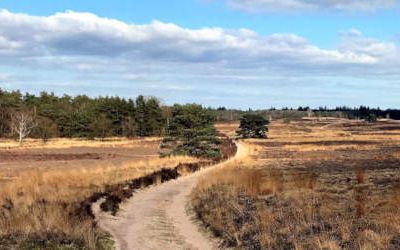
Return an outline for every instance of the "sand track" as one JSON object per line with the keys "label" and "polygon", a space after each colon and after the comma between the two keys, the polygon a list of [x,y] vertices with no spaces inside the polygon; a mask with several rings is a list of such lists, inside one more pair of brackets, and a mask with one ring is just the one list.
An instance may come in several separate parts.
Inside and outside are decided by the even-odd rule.
{"label": "sand track", "polygon": [[142,190],[134,194],[132,198],[122,204],[121,209],[116,217],[102,212],[101,213],[97,202],[93,207],[98,222],[101,228],[109,232],[114,237],[116,249],[216,249],[219,243],[211,237],[209,233],[203,231],[194,218],[192,212],[187,208],[189,195],[195,186],[200,177],[204,177],[210,170],[224,166],[236,160],[239,160],[249,154],[246,148],[242,143],[237,143],[238,150],[235,156],[224,162],[192,174],[157,186],[153,186]]}

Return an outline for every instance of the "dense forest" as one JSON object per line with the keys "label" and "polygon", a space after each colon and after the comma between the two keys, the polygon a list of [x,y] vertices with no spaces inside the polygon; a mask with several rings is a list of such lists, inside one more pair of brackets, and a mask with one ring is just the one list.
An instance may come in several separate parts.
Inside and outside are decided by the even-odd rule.
{"label": "dense forest", "polygon": [[10,137],[14,135],[23,123],[25,121],[28,130],[31,126],[30,137],[47,139],[53,137],[72,137],[103,138],[109,136],[124,136],[128,137],[139,136],[158,136],[163,134],[168,114],[168,107],[163,107],[157,98],[138,96],[135,100],[116,97],[103,97],[91,98],[85,95],[81,95],[73,97],[66,95],[59,97],[51,93],[43,92],[37,96],[29,94],[22,94],[18,91],[9,92],[0,90],[0,137]]}

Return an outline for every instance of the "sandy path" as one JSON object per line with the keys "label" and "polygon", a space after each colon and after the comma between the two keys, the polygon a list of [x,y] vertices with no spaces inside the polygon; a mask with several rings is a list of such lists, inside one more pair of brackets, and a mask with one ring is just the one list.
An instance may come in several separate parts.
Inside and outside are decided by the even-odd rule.
{"label": "sandy path", "polygon": [[101,212],[97,204],[93,208],[100,226],[111,234],[115,241],[116,249],[216,249],[218,243],[207,233],[201,231],[201,227],[197,225],[191,212],[186,209],[188,202],[188,196],[196,184],[198,179],[205,175],[212,169],[224,166],[235,160],[239,160],[248,154],[247,150],[243,144],[237,143],[238,148],[236,156],[224,162],[200,171],[188,176],[182,177],[160,185],[151,187],[140,191],[134,194],[132,198],[122,204],[121,209],[116,217]]}

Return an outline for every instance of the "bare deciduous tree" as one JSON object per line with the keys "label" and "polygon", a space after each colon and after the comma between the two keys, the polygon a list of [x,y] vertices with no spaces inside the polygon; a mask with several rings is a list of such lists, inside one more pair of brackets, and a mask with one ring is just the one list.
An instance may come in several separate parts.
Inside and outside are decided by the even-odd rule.
{"label": "bare deciduous tree", "polygon": [[36,120],[36,112],[18,111],[11,113],[11,122],[10,126],[13,134],[17,133],[19,137],[19,144],[22,144],[23,139],[27,137],[36,126],[37,125]]}

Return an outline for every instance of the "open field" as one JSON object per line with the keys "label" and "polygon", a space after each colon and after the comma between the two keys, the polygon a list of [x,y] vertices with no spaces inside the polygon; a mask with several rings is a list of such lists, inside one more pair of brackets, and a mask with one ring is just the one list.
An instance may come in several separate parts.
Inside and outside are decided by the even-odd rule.
{"label": "open field", "polygon": [[154,159],[159,158],[159,147],[160,139],[156,138],[136,139],[129,140],[125,139],[110,138],[105,141],[96,141],[72,139],[53,139],[45,144],[40,140],[28,140],[19,148],[17,142],[9,140],[0,141],[0,171],[11,169],[14,174],[16,170],[37,169],[52,169],[59,167],[64,169],[71,168],[80,168],[84,167],[89,168],[97,165],[105,161],[109,164],[121,164],[127,161],[131,161]]}
{"label": "open field", "polygon": [[[289,122],[275,121],[270,125],[269,139],[249,139],[241,142],[245,149],[242,157],[226,164],[220,169],[207,171],[207,176],[200,180],[191,195],[192,206],[196,214],[215,234],[223,239],[222,249],[227,246],[249,249],[398,249],[400,245],[400,135],[400,123],[388,120],[371,123],[341,119],[326,118],[322,119],[305,119]],[[105,199],[110,209],[105,211],[117,212],[120,201],[131,197],[140,185],[139,178],[148,175],[163,168],[176,169],[180,163],[199,163],[199,159],[184,157],[159,158],[158,153],[160,140],[156,138],[130,140],[111,138],[104,141],[93,141],[57,139],[44,144],[37,140],[29,140],[21,147],[16,147],[12,141],[1,141],[0,146],[0,249],[60,249],[110,249],[112,244],[108,235],[98,229],[89,205],[103,193],[111,192]],[[215,124],[218,130],[233,137],[237,122]],[[182,181],[168,186],[186,183],[184,187],[193,186],[194,182]],[[228,146],[222,155],[229,155],[233,152]],[[168,191],[161,186],[153,190]],[[152,202],[157,205],[162,195]],[[132,206],[140,205],[132,199]],[[170,204],[176,204],[170,196]],[[202,162],[209,166],[213,162]]]}
{"label": "open field", "polygon": [[235,131],[237,130],[239,126],[239,122],[237,121],[233,121],[235,122],[220,122],[215,124],[215,128],[221,133],[226,135],[232,138],[234,138],[236,134]]}
{"label": "open field", "polygon": [[250,139],[245,141],[254,148],[252,160],[243,161],[233,168],[229,168],[216,172],[199,183],[192,195],[192,204],[199,218],[217,235],[224,239],[224,245],[252,249],[400,249],[400,155],[400,123],[388,120],[371,123],[328,118],[328,119],[305,119],[288,123],[276,121],[270,125],[270,138],[265,140]]}
{"label": "open field", "polygon": [[137,147],[145,142],[151,144],[152,142],[156,143],[160,141],[160,138],[156,137],[152,137],[136,138],[130,139],[118,137],[111,137],[103,139],[94,139],[90,140],[83,138],[53,138],[49,139],[45,142],[40,139],[33,139],[29,138],[25,139],[22,145],[19,144],[17,140],[7,139],[0,139],[0,149],[63,149],[67,148],[88,147],[94,148],[109,147],[113,148],[118,147],[130,148],[131,147]]}
{"label": "open field", "polygon": [[188,157],[175,157],[159,158],[158,153],[159,139],[147,139],[123,140],[111,139],[104,142],[71,140],[53,140],[44,146],[38,141],[29,141],[21,148],[12,147],[13,142],[0,142],[0,161],[0,249],[31,249],[38,245],[42,248],[53,249],[61,246],[70,249],[80,249],[84,248],[99,249],[108,247],[107,237],[95,226],[91,212],[84,205],[86,199],[96,193],[103,192],[108,186],[137,178],[149,174],[162,168],[173,168],[182,163],[195,162],[199,160]]}

